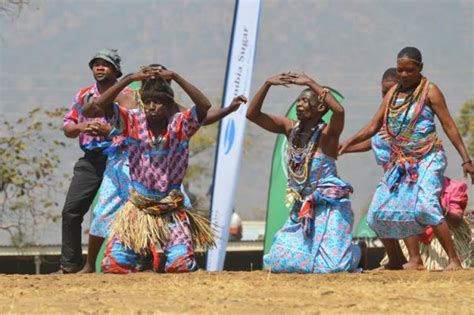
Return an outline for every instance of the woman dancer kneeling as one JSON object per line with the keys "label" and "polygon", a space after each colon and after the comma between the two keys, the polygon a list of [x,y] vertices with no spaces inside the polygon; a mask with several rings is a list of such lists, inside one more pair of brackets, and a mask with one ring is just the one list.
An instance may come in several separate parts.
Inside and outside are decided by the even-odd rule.
{"label": "woman dancer kneeling", "polygon": [[[340,179],[337,174],[335,161],[337,157],[339,138],[344,126],[344,109],[330,93],[328,89],[323,87],[304,74],[286,73],[269,78],[256,94],[248,107],[247,118],[270,132],[285,134],[289,140],[287,153],[288,175],[287,201],[293,204],[288,220],[275,236],[269,253],[264,258],[264,267],[273,272],[326,273],[356,270],[361,257],[361,249],[352,243],[352,233],[353,215],[350,204],[349,195],[352,191],[351,185]],[[263,101],[271,85],[287,85],[289,84],[308,86],[299,96],[297,103],[297,121],[293,121],[285,117],[272,115],[261,112]],[[326,125],[321,118],[330,109],[333,113],[330,123]]]}

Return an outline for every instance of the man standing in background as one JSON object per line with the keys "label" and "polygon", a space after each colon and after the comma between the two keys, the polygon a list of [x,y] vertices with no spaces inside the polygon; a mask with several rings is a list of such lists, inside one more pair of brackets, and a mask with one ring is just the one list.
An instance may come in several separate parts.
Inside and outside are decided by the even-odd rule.
{"label": "man standing in background", "polygon": [[84,155],[75,163],[73,175],[62,212],[62,243],[59,273],[75,273],[82,269],[83,262],[82,256],[81,227],[84,216],[87,212],[100,186],[108,157],[103,154],[103,150],[110,145],[113,131],[106,118],[87,118],[82,115],[83,104],[91,98],[99,96],[115,83],[122,74],[120,64],[121,59],[116,50],[105,49],[98,52],[89,62],[89,66],[92,71],[96,83],[80,90],[77,94],[69,110],[64,118],[63,129],[65,136],[69,138],[79,137],[80,148],[84,151]]}

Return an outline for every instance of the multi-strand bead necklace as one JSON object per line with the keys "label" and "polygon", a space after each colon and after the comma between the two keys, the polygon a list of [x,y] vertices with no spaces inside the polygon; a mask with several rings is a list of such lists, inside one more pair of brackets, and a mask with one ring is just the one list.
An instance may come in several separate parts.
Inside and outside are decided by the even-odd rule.
{"label": "multi-strand bead necklace", "polygon": [[287,161],[289,177],[298,184],[302,184],[307,181],[309,173],[310,164],[317,146],[318,140],[322,130],[326,124],[322,123],[311,129],[309,140],[302,147],[297,145],[302,143],[300,142],[302,134],[300,123],[297,123],[289,138],[289,144],[286,157]]}

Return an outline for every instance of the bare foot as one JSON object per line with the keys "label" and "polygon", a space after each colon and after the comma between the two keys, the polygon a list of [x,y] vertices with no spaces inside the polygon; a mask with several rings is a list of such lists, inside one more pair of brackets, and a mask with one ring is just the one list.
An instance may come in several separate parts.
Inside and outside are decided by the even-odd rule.
{"label": "bare foot", "polygon": [[78,272],[77,270],[71,271],[66,270],[60,267],[60,269],[56,271],[51,273],[51,274],[55,275],[68,274],[72,273],[76,273]]}
{"label": "bare foot", "polygon": [[425,270],[425,268],[422,262],[418,261],[408,261],[407,263],[403,264],[403,269],[406,270]]}
{"label": "bare foot", "polygon": [[388,262],[388,263],[377,268],[372,271],[378,272],[381,271],[397,270],[401,270],[403,269],[403,265],[395,263]]}
{"label": "bare foot", "polygon": [[66,272],[62,269],[60,269],[56,271],[51,273],[53,275],[58,275],[64,274],[68,273]]}
{"label": "bare foot", "polygon": [[88,273],[93,273],[95,272],[95,268],[93,268],[88,264],[86,263],[84,267],[79,271],[77,273],[81,274]]}
{"label": "bare foot", "polygon": [[443,271],[454,271],[461,270],[463,269],[461,264],[459,260],[460,259],[452,259],[448,265],[448,266],[445,267]]}

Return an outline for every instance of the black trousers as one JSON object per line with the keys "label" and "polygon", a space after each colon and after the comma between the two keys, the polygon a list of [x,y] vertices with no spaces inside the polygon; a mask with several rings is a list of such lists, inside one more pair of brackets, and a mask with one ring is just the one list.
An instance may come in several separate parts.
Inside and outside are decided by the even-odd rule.
{"label": "black trousers", "polygon": [[106,164],[107,157],[101,153],[89,152],[76,162],[72,179],[68,191],[62,213],[62,243],[60,264],[62,269],[68,272],[76,272],[81,269],[83,264],[82,253],[82,230],[81,226],[83,221],[84,216],[87,212],[101,184]]}

